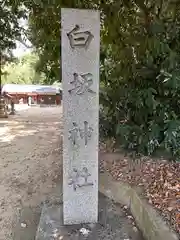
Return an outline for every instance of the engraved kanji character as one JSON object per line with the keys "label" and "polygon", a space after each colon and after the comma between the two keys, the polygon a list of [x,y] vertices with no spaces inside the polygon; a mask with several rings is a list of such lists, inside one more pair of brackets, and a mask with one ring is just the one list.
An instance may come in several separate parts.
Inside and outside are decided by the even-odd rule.
{"label": "engraved kanji character", "polygon": [[72,74],[74,75],[74,80],[70,82],[70,83],[74,85],[74,88],[70,89],[69,91],[70,95],[74,90],[77,95],[80,95],[86,92],[95,93],[91,88],[90,88],[93,83],[92,74],[90,73],[82,74],[78,75],[77,73]]}
{"label": "engraved kanji character", "polygon": [[68,36],[71,48],[80,47],[85,47],[83,48],[87,49],[90,43],[94,36],[90,33],[92,32],[86,31],[78,31],[80,30],[80,26],[79,25],[75,25],[75,26],[68,34],[67,32],[67,36]]}
{"label": "engraved kanji character", "polygon": [[74,168],[73,171],[73,173],[71,177],[70,178],[68,185],[72,185],[75,192],[78,186],[78,182],[79,176],[78,170]]}
{"label": "engraved kanji character", "polygon": [[74,146],[75,145],[76,145],[78,137],[79,129],[77,123],[73,122],[73,128],[69,130],[69,135],[70,133],[69,139],[71,139]]}
{"label": "engraved kanji character", "polygon": [[86,186],[91,186],[94,184],[92,182],[88,182],[88,177],[92,175],[89,173],[87,168],[85,166],[80,174],[81,177],[84,178],[84,183],[80,184],[79,183],[79,187]]}
{"label": "engraved kanji character", "polygon": [[80,131],[80,136],[82,139],[83,137],[85,141],[85,145],[87,145],[88,140],[91,138],[93,130],[91,127],[88,127],[88,122],[86,121],[84,121],[84,129],[82,130],[83,129],[78,130]]}
{"label": "engraved kanji character", "polygon": [[[93,182],[88,182],[88,177],[92,175],[88,172],[88,170],[85,166],[82,171],[79,173],[77,169],[75,167],[73,170],[72,176],[70,177],[68,185],[73,186],[73,190],[76,191],[78,187],[92,186],[93,184]],[[79,183],[79,179],[80,177],[83,178],[84,181],[81,183]]]}

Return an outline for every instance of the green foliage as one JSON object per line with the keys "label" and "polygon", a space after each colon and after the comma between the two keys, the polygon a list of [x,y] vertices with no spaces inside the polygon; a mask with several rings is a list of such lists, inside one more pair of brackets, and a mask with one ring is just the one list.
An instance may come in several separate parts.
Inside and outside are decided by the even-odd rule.
{"label": "green foliage", "polygon": [[27,17],[25,9],[24,9],[20,3],[20,1],[8,0],[0,0],[0,47],[1,53],[0,51],[1,62],[7,60],[11,57],[11,53],[10,51],[16,47],[15,41],[21,39],[21,35],[23,31],[19,24],[19,19],[25,18]]}
{"label": "green foliage", "polygon": [[51,84],[55,81],[60,81],[60,75],[61,70],[60,59],[61,50],[60,41],[60,21],[61,17],[60,15],[61,11],[61,7],[87,7],[92,5],[91,1],[87,2],[85,1],[71,0],[67,1],[63,0],[57,0],[51,1],[41,0],[36,3],[31,1],[24,1],[25,6],[29,9],[30,13],[29,22],[29,39],[36,48],[37,52],[40,57],[40,60],[36,66],[36,70],[40,72],[44,72],[46,76],[46,81]]}
{"label": "green foliage", "polygon": [[[151,155],[159,148],[163,148],[170,152],[175,158],[179,158],[180,132],[180,114],[179,110],[180,96],[180,56],[179,52],[180,42],[180,30],[179,4],[165,1],[145,1],[134,1],[135,4],[127,0],[118,11],[111,11],[105,23],[107,34],[103,36],[103,43],[108,44],[111,48],[110,50],[105,47],[106,55],[101,75],[101,79],[105,84],[105,88],[104,93],[101,99],[107,113],[102,120],[106,121],[106,129],[105,133],[111,136],[116,136],[116,141],[118,141],[127,148],[139,152]],[[117,8],[117,3],[113,2],[113,7]]]}
{"label": "green foliage", "polygon": [[42,84],[44,80],[45,76],[44,78],[43,74],[38,74],[35,70],[35,66],[38,60],[39,59],[37,55],[32,53],[30,54],[25,55],[14,62],[8,63],[3,67],[3,71],[4,73],[2,76],[2,84],[12,83],[17,84]]}
{"label": "green foliage", "polygon": [[60,80],[60,13],[61,7],[95,8],[101,10],[101,90],[100,129],[103,137],[110,136],[115,137],[116,141],[128,148],[136,151],[151,154],[159,148],[163,148],[171,152],[173,156],[179,157],[179,129],[180,113],[179,109],[180,97],[180,7],[179,1],[153,0],[123,0],[101,1],[93,0],[89,1],[83,0],[71,1],[56,0],[52,1],[42,0],[40,1],[25,1],[25,5],[29,9],[30,13],[29,26],[30,24],[29,38],[35,46],[40,57],[37,69],[45,73],[48,81]]}

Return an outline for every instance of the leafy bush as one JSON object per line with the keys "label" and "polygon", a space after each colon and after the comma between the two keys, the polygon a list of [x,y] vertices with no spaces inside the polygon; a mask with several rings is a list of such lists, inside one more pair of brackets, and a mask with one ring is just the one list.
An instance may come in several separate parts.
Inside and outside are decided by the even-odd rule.
{"label": "leafy bush", "polygon": [[156,0],[149,0],[145,1],[139,0],[114,0],[100,1],[94,0],[62,1],[56,0],[52,2],[43,0],[38,3],[30,1],[23,1],[30,13],[29,25],[30,25],[29,37],[40,55],[40,61],[37,67],[38,70],[46,73],[47,81],[59,79],[60,63],[59,53],[60,53],[59,29],[60,23],[60,7],[87,8],[99,9],[101,13],[101,53],[100,57],[101,61],[101,87],[100,102],[102,106],[100,110],[100,132],[102,137],[115,137],[118,144],[122,144],[127,148],[147,154],[151,154],[160,148],[170,151],[174,157],[179,158],[179,129],[180,113],[179,109],[180,97],[180,9],[178,1]]}
{"label": "leafy bush", "polygon": [[[165,5],[164,1],[159,6],[159,1],[151,5],[150,2],[146,4],[141,1],[136,1],[136,8],[129,3],[122,8],[123,16],[119,15],[115,17],[120,27],[113,30],[113,38],[118,41],[114,43],[108,34],[104,38],[107,45],[109,40],[109,48],[102,48],[106,56],[102,62],[101,74],[104,85],[104,89],[100,99],[104,107],[103,120],[100,117],[102,131],[110,136],[116,136],[116,141],[123,145],[124,147],[140,153],[151,155],[159,149],[163,149],[169,152],[175,159],[179,159],[180,155],[180,110],[179,106],[180,100],[180,37],[180,24],[179,9],[176,4],[169,3]],[[117,23],[113,22],[115,15],[108,17],[107,29],[112,35],[112,22],[116,25]],[[158,7],[160,13],[157,12]]]}

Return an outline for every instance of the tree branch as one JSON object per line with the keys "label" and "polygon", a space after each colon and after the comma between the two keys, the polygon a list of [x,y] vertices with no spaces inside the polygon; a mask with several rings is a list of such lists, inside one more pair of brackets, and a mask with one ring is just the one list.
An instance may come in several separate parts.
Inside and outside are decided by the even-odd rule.
{"label": "tree branch", "polygon": [[160,1],[160,7],[159,5],[158,11],[156,16],[159,18],[162,8],[163,4],[163,0]]}
{"label": "tree branch", "polygon": [[134,3],[137,7],[143,11],[146,16],[149,16],[149,10],[146,6],[143,1],[139,0],[134,0],[131,2],[135,2]]}
{"label": "tree branch", "polygon": [[148,9],[148,8],[144,3],[144,1],[140,0],[132,0],[132,1],[136,6],[137,7],[144,13],[145,17],[145,28],[147,32],[148,35],[150,35],[150,32],[149,27],[151,22],[150,9]]}
{"label": "tree branch", "polygon": [[30,49],[32,48],[32,44],[31,46],[26,43],[22,38],[18,38],[17,41],[19,42],[27,48]]}

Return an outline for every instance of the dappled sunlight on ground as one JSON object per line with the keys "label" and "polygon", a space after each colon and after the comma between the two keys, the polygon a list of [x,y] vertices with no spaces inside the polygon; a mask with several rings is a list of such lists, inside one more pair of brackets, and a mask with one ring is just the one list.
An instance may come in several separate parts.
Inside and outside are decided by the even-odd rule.
{"label": "dappled sunlight on ground", "polygon": [[[33,135],[38,131],[36,130],[28,129],[24,124],[20,124],[20,122],[16,121],[4,121],[3,124],[5,126],[0,127],[0,142],[11,142],[16,137],[24,136]],[[2,122],[1,123],[2,125]]]}
{"label": "dappled sunlight on ground", "polygon": [[12,142],[10,141],[14,140],[15,137],[24,136],[34,135],[37,131],[35,130],[20,130],[13,134],[12,133],[10,128],[10,131],[7,127],[6,132],[4,132],[1,136],[1,131],[0,134],[0,141],[3,142]]}
{"label": "dappled sunlight on ground", "polygon": [[33,205],[40,204],[47,194],[56,186],[56,182],[60,174],[61,153],[62,118],[61,120],[62,108],[40,108],[31,108],[21,111],[17,111],[15,115],[10,115],[8,119],[0,119],[0,147],[1,151],[0,156],[0,216],[1,220],[0,235],[0,239],[5,239],[12,240],[11,236],[11,232],[13,217],[16,209],[24,205]]}
{"label": "dappled sunlight on ground", "polygon": [[[31,109],[21,112],[14,116],[9,116],[8,120],[0,120],[0,142],[4,142],[4,143],[13,141],[16,137],[22,137],[34,135],[38,132],[40,131],[44,131],[48,132],[53,130],[53,129],[60,123],[56,121],[46,122],[41,122],[40,123],[39,118],[43,118],[44,114],[45,111],[46,113],[45,118],[49,118],[53,117],[53,112],[50,108],[42,110],[41,108],[37,108],[35,109]],[[35,116],[36,116],[33,120],[31,119]],[[57,109],[54,110],[57,112]],[[19,115],[20,116],[22,117],[20,119]],[[39,110],[39,115],[38,113]],[[50,114],[47,113],[52,113]]]}

